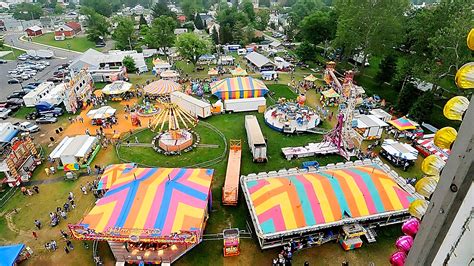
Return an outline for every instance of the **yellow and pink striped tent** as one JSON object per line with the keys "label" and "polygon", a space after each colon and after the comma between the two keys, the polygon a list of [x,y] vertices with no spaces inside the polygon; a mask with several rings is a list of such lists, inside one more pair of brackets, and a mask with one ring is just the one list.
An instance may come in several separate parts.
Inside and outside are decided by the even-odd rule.
{"label": "yellow and pink striped tent", "polygon": [[251,77],[235,77],[233,78],[227,78],[216,82],[211,85],[212,94],[223,100],[230,99],[255,98],[258,97],[262,97],[269,91],[265,84],[261,80],[255,79]]}
{"label": "yellow and pink striped tent", "polygon": [[144,89],[145,94],[152,95],[167,95],[175,91],[181,91],[182,89],[181,85],[173,81],[160,79],[161,80],[155,81],[145,86]]}

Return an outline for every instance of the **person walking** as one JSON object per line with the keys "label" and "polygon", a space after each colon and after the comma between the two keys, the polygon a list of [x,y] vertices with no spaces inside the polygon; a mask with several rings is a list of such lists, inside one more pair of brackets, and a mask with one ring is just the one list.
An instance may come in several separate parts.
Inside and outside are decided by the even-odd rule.
{"label": "person walking", "polygon": [[70,200],[71,208],[74,209],[75,209],[75,204],[74,200]]}
{"label": "person walking", "polygon": [[36,241],[38,238],[38,236],[36,232],[34,231],[32,231],[32,234]]}
{"label": "person walking", "polygon": [[65,246],[64,249],[65,253],[68,254],[69,254],[70,251],[69,250],[67,246]]}
{"label": "person walking", "polygon": [[81,185],[81,190],[85,196],[86,194],[87,196],[87,190],[85,186]]}
{"label": "person walking", "polygon": [[35,219],[35,220],[34,222],[36,227],[39,231],[41,228],[41,222],[39,220]]}
{"label": "person walking", "polygon": [[74,247],[71,241],[68,239],[67,241],[66,239],[66,244],[69,249],[72,250],[74,249]]}
{"label": "person walking", "polygon": [[87,165],[87,171],[88,175],[91,175],[91,171],[92,173],[90,166],[91,165]]}
{"label": "person walking", "polygon": [[62,236],[64,239],[68,239],[68,234],[64,231],[61,229],[60,232]]}
{"label": "person walking", "polygon": [[39,187],[35,185],[34,187],[33,185],[33,189],[38,195],[39,193]]}
{"label": "person walking", "polygon": [[62,219],[66,220],[67,218],[66,212],[63,210],[60,212],[60,214],[62,218]]}

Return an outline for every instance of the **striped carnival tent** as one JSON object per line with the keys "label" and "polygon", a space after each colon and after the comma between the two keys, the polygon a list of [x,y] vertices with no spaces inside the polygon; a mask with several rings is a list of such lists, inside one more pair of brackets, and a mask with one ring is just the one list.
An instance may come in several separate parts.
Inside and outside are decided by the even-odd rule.
{"label": "striped carnival tent", "polygon": [[251,77],[234,77],[232,78],[228,78],[216,82],[211,85],[212,94],[223,100],[230,99],[236,99],[249,98],[262,97],[269,91],[265,84],[261,80],[255,79]]}
{"label": "striped carnival tent", "polygon": [[145,93],[145,94],[152,95],[168,95],[173,92],[176,91],[181,91],[182,89],[181,85],[173,81],[160,79],[161,80],[155,81],[147,85],[143,88]]}
{"label": "striped carnival tent", "polygon": [[128,170],[136,167],[136,163],[125,163],[121,164],[113,164],[106,167],[98,183],[97,189],[102,190],[102,189],[106,189],[107,190],[111,188],[113,183],[119,178],[121,177],[123,173],[127,172]]}

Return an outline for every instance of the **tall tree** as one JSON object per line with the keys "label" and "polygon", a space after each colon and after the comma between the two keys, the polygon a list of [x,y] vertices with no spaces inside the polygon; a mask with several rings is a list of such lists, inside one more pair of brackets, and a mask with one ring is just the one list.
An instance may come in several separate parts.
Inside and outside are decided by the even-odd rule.
{"label": "tall tree", "polygon": [[114,10],[110,1],[104,0],[81,0],[81,6],[89,7],[98,13],[106,17],[110,17],[112,14]]}
{"label": "tall tree", "polygon": [[197,29],[200,30],[204,29],[204,24],[202,19],[200,15],[198,14],[197,13],[194,20],[194,24]]}
{"label": "tall tree", "polygon": [[255,28],[259,30],[264,31],[268,25],[270,18],[270,11],[267,9],[260,9],[255,15],[255,20],[254,25],[255,23]]}
{"label": "tall tree", "polygon": [[409,111],[410,116],[415,120],[421,123],[422,122],[426,121],[430,116],[432,112],[434,105],[434,96],[433,92],[429,91],[426,91],[428,92],[424,92],[420,98],[419,96],[412,106]]}
{"label": "tall tree", "polygon": [[209,42],[205,40],[193,33],[186,33],[178,36],[176,40],[176,46],[179,53],[182,57],[190,61],[195,66],[200,56],[201,56],[209,52],[210,48]]}
{"label": "tall tree", "polygon": [[310,43],[306,41],[304,41],[297,47],[295,52],[298,57],[298,58],[304,62],[310,61],[314,61],[315,59],[316,54],[316,50],[314,46]]}
{"label": "tall tree", "polygon": [[[336,8],[339,13],[336,36],[336,43],[343,48],[346,54],[352,54],[359,49],[364,52],[364,57],[362,62],[365,62],[368,54],[379,55],[384,55],[400,42],[402,41],[403,31],[404,15],[408,9],[409,5],[408,0],[386,1],[358,0],[360,1],[344,0],[336,0]],[[364,63],[361,67],[364,68]]]}
{"label": "tall tree", "polygon": [[249,0],[245,0],[240,4],[240,8],[246,15],[250,22],[254,22],[255,20],[255,13],[253,5],[251,1]]}
{"label": "tall tree", "polygon": [[214,44],[218,45],[216,44],[220,44],[219,39],[219,34],[215,27],[212,27],[211,30],[211,37],[214,43]]}
{"label": "tall tree", "polygon": [[298,26],[301,21],[306,17],[316,11],[321,9],[325,6],[324,5],[321,0],[297,0],[293,6],[291,7],[290,14],[291,20],[293,24],[293,26]]}
{"label": "tall tree", "polygon": [[22,20],[27,20],[38,19],[43,15],[43,11],[41,7],[41,6],[35,4],[25,3],[21,3],[17,5],[16,5],[13,10],[13,16],[15,19]]}
{"label": "tall tree", "polygon": [[398,96],[397,100],[397,110],[403,114],[407,114],[410,109],[417,98],[419,94],[419,90],[416,87],[412,82],[407,82],[401,90]]}
{"label": "tall tree", "polygon": [[333,40],[335,37],[336,29],[335,25],[336,17],[335,12],[331,10],[324,10],[326,11],[319,10],[308,16],[303,19],[300,24],[300,34],[303,39],[315,45],[317,45],[327,40]]}
{"label": "tall tree", "polygon": [[165,2],[159,1],[152,7],[152,14],[154,18],[159,18],[157,17],[163,16],[176,17],[176,14],[170,10]]}
{"label": "tall tree", "polygon": [[249,21],[245,13],[239,11],[234,7],[232,8],[226,8],[220,11],[217,16],[217,20],[221,28],[221,35],[220,33],[221,43],[224,44],[238,42],[242,41],[243,32],[243,28],[249,25]]}
{"label": "tall tree", "polygon": [[99,14],[92,9],[88,7],[82,7],[80,13],[86,16],[86,20],[87,30],[86,28],[87,38],[90,40],[96,42],[103,38],[105,39],[109,32],[110,24],[105,17]]}
{"label": "tall tree", "polygon": [[116,42],[116,47],[121,50],[125,49],[129,50],[133,50],[133,46],[138,38],[134,26],[134,21],[127,17],[120,17],[116,19],[117,26],[113,32],[112,37]]}
{"label": "tall tree", "polygon": [[184,14],[187,18],[193,18],[195,14],[200,12],[200,11],[204,9],[202,0],[181,0],[181,7]]}
{"label": "tall tree", "polygon": [[174,31],[177,26],[176,20],[170,17],[162,16],[154,20],[149,28],[145,30],[143,42],[150,48],[161,49],[167,56],[167,51],[169,47],[173,46],[176,37],[175,36]]}
{"label": "tall tree", "polygon": [[390,82],[392,79],[396,71],[397,63],[397,59],[392,53],[384,57],[379,66],[379,72],[376,74],[375,79],[378,83],[380,85],[381,85],[386,82]]}

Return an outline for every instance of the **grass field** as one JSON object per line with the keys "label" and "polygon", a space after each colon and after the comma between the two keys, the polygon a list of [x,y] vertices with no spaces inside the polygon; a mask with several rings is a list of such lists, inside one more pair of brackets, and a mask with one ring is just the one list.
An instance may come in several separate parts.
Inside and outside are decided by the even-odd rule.
{"label": "grass field", "polygon": [[2,57],[1,58],[1,59],[8,60],[16,60],[18,56],[24,53],[25,53],[25,51],[14,48],[9,47],[9,46],[4,45],[4,46],[0,48],[0,51],[10,51],[12,52]]}
{"label": "grass field", "polygon": [[63,41],[56,41],[54,38],[54,33],[46,33],[42,35],[34,38],[33,37],[33,41],[38,43],[52,46],[71,50],[80,52],[84,52],[91,48],[96,49],[95,43],[89,40],[88,40],[86,36],[77,36],[71,39],[67,39]]}

